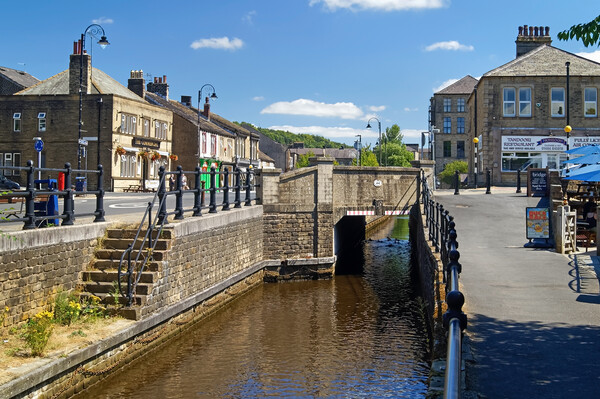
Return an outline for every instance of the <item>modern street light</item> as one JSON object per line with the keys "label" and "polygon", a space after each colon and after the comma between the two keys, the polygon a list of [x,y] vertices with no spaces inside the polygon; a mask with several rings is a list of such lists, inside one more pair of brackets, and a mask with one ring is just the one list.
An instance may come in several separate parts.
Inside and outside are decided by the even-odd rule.
{"label": "modern street light", "polygon": [[[358,146],[359,156],[357,164],[359,166],[361,166],[362,156],[362,145],[361,138],[362,138],[360,134],[359,134],[354,137],[358,137]],[[355,149],[356,147],[356,141],[355,143]]]}
{"label": "modern street light", "polygon": [[215,87],[210,84],[204,84],[201,88],[198,93],[198,146],[197,159],[198,165],[200,165],[201,145],[201,133],[200,124],[201,106],[202,92],[205,87],[213,92],[210,96],[210,98],[216,99],[218,98],[216,94]]}
{"label": "modern street light", "polygon": [[81,143],[82,139],[82,113],[83,91],[83,59],[85,47],[85,38],[87,34],[93,37],[97,37],[97,35],[101,33],[101,37],[98,43],[103,50],[105,48],[110,44],[107,39],[103,28],[97,24],[92,24],[87,27],[81,35],[81,46],[79,50],[80,54],[79,89],[79,114],[78,137],[78,165],[77,169],[81,169],[81,163],[82,147]]}
{"label": "modern street light", "polygon": [[375,117],[372,117],[368,120],[366,128],[369,129],[371,128],[370,122],[371,120],[375,120],[378,122],[379,138],[378,152],[379,152],[378,162],[381,167],[381,147],[382,143],[381,138],[381,124],[379,120]]}

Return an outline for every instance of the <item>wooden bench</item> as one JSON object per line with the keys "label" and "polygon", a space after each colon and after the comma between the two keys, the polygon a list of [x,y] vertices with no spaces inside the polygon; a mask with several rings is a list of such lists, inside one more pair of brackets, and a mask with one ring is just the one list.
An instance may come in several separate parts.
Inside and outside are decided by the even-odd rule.
{"label": "wooden bench", "polygon": [[141,192],[142,190],[142,189],[141,185],[137,184],[132,184],[134,185],[129,185],[129,187],[123,189],[124,192]]}
{"label": "wooden bench", "polygon": [[592,231],[586,230],[579,230],[578,232],[577,230],[576,240],[577,244],[582,246],[586,248],[586,252],[587,252],[589,247],[595,245],[596,241],[596,233]]}
{"label": "wooden bench", "polygon": [[26,200],[22,197],[0,196],[0,203],[6,203],[10,204],[19,202],[21,206],[17,209],[16,207],[11,208],[7,208],[0,211],[0,217],[7,219],[11,217],[11,216],[17,218],[23,213],[23,205]]}

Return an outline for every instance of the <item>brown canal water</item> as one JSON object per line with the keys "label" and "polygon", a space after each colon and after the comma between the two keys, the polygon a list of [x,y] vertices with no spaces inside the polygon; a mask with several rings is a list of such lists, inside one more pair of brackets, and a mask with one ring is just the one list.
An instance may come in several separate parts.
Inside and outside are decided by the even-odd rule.
{"label": "brown canal water", "polygon": [[410,249],[407,239],[408,230],[406,218],[397,218],[393,225],[388,226],[365,242],[360,251],[348,254],[342,262],[362,263],[361,274],[336,275],[332,280],[264,284],[225,307],[167,345],[153,352],[78,396],[88,398],[249,398],[276,397],[317,398],[425,398],[429,365],[427,361],[428,340],[417,297],[413,291],[409,275]]}

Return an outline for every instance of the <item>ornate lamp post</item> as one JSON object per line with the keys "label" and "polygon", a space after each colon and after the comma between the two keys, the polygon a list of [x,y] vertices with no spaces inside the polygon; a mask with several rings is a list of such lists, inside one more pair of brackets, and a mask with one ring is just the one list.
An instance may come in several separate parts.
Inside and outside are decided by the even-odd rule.
{"label": "ornate lamp post", "polygon": [[201,88],[198,93],[198,144],[197,161],[199,166],[201,151],[201,133],[200,124],[201,106],[202,92],[205,87],[209,90],[213,91],[209,98],[217,99],[218,98],[216,94],[215,88],[210,84],[204,84]]}
{"label": "ornate lamp post", "polygon": [[77,169],[81,169],[81,154],[82,124],[83,126],[82,117],[83,86],[83,58],[85,47],[85,38],[87,34],[94,37],[101,33],[101,39],[97,42],[101,47],[103,49],[110,44],[107,39],[103,28],[97,24],[92,24],[85,29],[84,33],[81,34],[80,62],[79,89],[79,114],[78,137],[78,165]]}
{"label": "ornate lamp post", "polygon": [[378,123],[379,139],[378,152],[379,157],[378,162],[381,167],[381,148],[382,144],[381,137],[381,124],[379,120],[375,117],[371,117],[368,121],[366,128],[369,129],[371,128],[370,121],[372,120],[376,120]]}

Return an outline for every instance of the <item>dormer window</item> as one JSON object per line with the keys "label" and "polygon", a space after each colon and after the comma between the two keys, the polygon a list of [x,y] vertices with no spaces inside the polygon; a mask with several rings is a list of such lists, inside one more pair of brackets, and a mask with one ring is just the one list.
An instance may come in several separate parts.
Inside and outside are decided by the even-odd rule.
{"label": "dormer window", "polygon": [[21,130],[21,113],[19,112],[13,114],[13,131],[16,132],[20,132]]}

